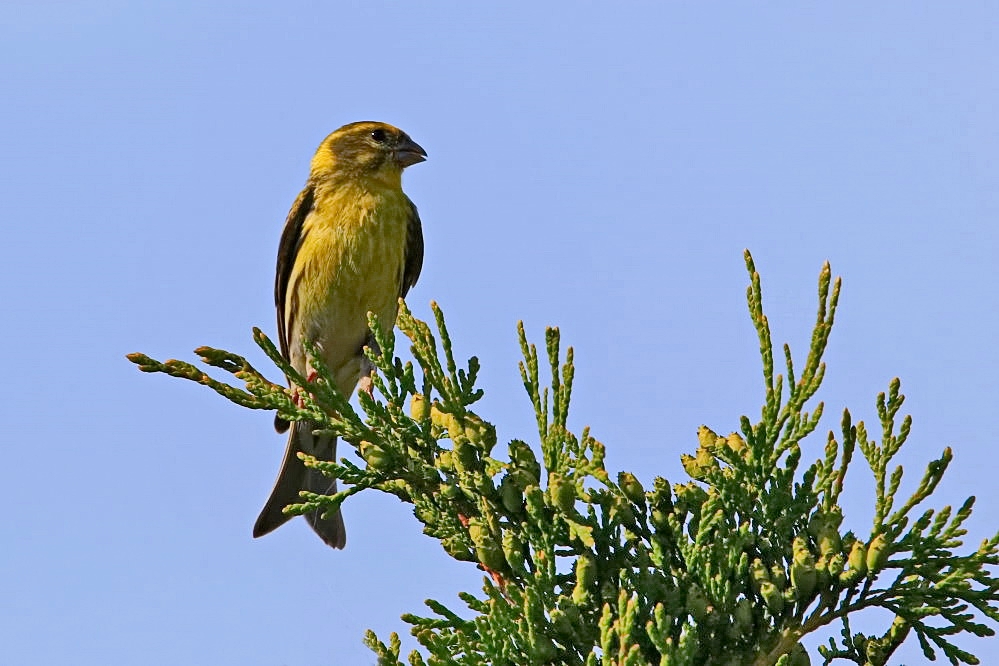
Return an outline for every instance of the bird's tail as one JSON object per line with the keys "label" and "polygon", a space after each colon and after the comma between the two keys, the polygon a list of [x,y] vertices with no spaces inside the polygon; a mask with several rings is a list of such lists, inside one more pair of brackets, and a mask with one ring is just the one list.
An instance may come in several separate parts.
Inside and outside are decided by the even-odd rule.
{"label": "bird's tail", "polygon": [[[285,507],[301,501],[299,490],[305,490],[319,494],[333,495],[336,491],[336,481],[315,470],[306,468],[296,454],[301,450],[323,460],[336,460],[336,436],[312,434],[316,424],[309,422],[294,422],[292,426],[281,468],[273,490],[255,524],[253,531],[253,537],[263,536],[279,527],[293,517],[282,512]],[[320,510],[305,515],[309,524],[327,545],[340,549],[345,546],[345,529],[340,510],[338,509],[324,519]]]}

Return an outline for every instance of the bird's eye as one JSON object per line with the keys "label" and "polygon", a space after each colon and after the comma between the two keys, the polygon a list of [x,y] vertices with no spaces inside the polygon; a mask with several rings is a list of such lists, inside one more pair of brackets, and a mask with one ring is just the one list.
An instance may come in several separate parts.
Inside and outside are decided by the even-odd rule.
{"label": "bird's eye", "polygon": [[372,131],[370,136],[373,140],[378,143],[384,143],[387,139],[387,135],[385,130],[379,128]]}

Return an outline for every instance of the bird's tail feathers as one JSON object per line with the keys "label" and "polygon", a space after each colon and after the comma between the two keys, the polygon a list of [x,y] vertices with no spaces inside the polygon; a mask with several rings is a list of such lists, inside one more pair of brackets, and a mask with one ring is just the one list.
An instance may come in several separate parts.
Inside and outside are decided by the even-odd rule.
{"label": "bird's tail feathers", "polygon": [[[299,492],[304,489],[314,493],[330,495],[336,493],[336,482],[318,471],[306,468],[296,454],[300,451],[305,451],[323,460],[336,460],[336,437],[328,435],[313,435],[315,424],[308,422],[292,422],[284,458],[274,488],[254,526],[253,537],[260,537],[278,528],[293,517],[284,513],[283,509],[287,506],[302,501]],[[305,515],[309,524],[327,545],[339,549],[345,547],[345,529],[340,510],[324,519],[320,510]]]}
{"label": "bird's tail feathers", "polygon": [[[316,511],[308,513],[305,517],[310,525],[320,538],[328,545],[334,548],[340,549],[344,548],[346,540],[345,528],[340,510],[336,509],[329,517],[323,518],[323,511]],[[334,495],[337,491],[336,479],[332,479],[313,469],[305,469],[305,488],[311,492],[328,495]]]}

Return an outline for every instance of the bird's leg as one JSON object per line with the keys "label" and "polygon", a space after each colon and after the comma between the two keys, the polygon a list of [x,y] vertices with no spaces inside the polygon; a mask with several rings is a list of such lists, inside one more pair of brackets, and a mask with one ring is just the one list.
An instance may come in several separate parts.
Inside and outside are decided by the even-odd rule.
{"label": "bird's leg", "polygon": [[369,397],[373,397],[373,382],[371,374],[365,374],[360,378],[358,388],[368,394]]}
{"label": "bird's leg", "polygon": [[364,343],[361,348],[360,352],[361,356],[361,375],[358,386],[360,390],[364,391],[368,396],[373,398],[373,383],[372,376],[376,369],[373,364],[365,353],[365,346],[375,354],[380,354],[380,348],[373,334],[369,331]]}
{"label": "bird's leg", "polygon": [[[297,406],[304,409],[304,401],[301,396],[302,389],[299,387],[297,387],[295,393],[295,397],[294,399]],[[317,376],[317,372],[315,370],[311,370],[306,378],[306,382],[311,384],[315,380]]]}

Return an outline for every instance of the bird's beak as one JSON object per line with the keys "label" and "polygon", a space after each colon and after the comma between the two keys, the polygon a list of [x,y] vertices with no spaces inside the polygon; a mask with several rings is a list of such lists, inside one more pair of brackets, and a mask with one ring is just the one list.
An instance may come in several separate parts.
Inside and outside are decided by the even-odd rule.
{"label": "bird's beak", "polygon": [[397,162],[404,168],[426,160],[427,154],[423,148],[407,136],[394,150],[394,156]]}

